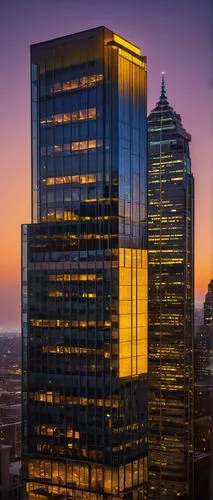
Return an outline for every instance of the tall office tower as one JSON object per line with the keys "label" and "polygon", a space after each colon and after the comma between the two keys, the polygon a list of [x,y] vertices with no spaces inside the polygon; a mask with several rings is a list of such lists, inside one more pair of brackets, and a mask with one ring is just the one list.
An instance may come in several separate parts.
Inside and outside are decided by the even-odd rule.
{"label": "tall office tower", "polygon": [[110,498],[145,499],[147,478],[147,303],[147,256],[146,181],[147,174],[146,155],[146,59],[141,56],[139,48],[103,27],[101,27],[31,46],[32,95],[32,224],[23,227],[23,473],[29,499],[64,498],[100,500]]}
{"label": "tall office tower", "polygon": [[158,500],[193,499],[192,487],[193,449],[193,306],[194,299],[193,284],[193,208],[194,192],[189,149],[190,136],[183,127],[180,117],[168,103],[163,75],[159,102],[148,117],[149,158],[148,163],[148,239],[149,261],[149,407],[148,435],[149,451],[148,457],[149,469],[149,498]]}
{"label": "tall office tower", "polygon": [[213,323],[213,279],[212,279],[209,284],[208,287],[208,291],[205,297],[204,308],[204,325],[212,325]]}

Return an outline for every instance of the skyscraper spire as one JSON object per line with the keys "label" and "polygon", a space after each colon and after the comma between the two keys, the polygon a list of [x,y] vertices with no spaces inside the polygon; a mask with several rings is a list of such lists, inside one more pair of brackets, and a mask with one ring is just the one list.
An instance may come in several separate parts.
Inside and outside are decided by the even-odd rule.
{"label": "skyscraper spire", "polygon": [[165,79],[164,77],[165,73],[163,71],[162,73],[162,77],[161,86],[161,90],[160,99],[165,99],[166,97],[165,83]]}

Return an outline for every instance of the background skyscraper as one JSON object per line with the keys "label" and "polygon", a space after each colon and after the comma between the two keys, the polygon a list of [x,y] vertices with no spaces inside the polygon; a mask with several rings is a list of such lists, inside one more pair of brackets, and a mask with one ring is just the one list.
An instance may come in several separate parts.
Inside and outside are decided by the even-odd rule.
{"label": "background skyscraper", "polygon": [[213,323],[213,279],[212,279],[209,284],[208,287],[208,291],[205,297],[204,308],[204,324],[207,325],[212,325]]}
{"label": "background skyscraper", "polygon": [[194,400],[195,404],[195,428],[194,437],[195,459],[195,500],[212,499],[211,486],[211,456],[210,456],[212,444],[212,397],[213,393],[212,386],[212,348],[213,326],[213,279],[209,284],[204,304],[203,324],[197,328],[195,340],[195,396]]}
{"label": "background skyscraper", "polygon": [[193,212],[194,190],[189,148],[190,136],[183,127],[180,116],[170,107],[166,95],[163,75],[160,99],[148,118],[149,159],[148,164],[148,237],[149,259],[149,420],[148,428],[149,462],[149,498],[159,500],[192,499],[193,429],[193,323],[194,277],[193,263],[194,253],[194,229]]}
{"label": "background skyscraper", "polygon": [[213,280],[211,280],[208,286],[208,291],[205,297],[204,305],[203,310],[203,322],[197,329],[195,341],[195,381],[199,383],[203,383],[209,385],[210,381],[210,370],[212,350],[212,344],[213,322]]}
{"label": "background skyscraper", "polygon": [[32,225],[23,226],[22,284],[23,336],[23,442],[24,478],[30,499],[51,495],[57,498],[97,499],[114,498],[145,499],[147,476],[147,237],[146,202],[147,171],[146,160],[146,59],[140,55],[140,49],[104,27],[31,46],[32,99]]}

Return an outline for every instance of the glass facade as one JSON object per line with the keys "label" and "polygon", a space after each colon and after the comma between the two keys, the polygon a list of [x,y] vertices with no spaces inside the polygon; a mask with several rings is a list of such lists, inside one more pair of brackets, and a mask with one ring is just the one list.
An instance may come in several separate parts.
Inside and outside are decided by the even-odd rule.
{"label": "glass facade", "polygon": [[164,77],[163,76],[160,100],[149,116],[148,121],[149,153],[148,158],[148,238],[149,260],[149,376],[148,383],[149,387],[148,428],[149,498],[158,500],[193,499],[193,467],[193,306],[194,302],[193,263],[194,244],[193,227],[193,206],[194,198],[193,177],[191,173],[189,148],[190,136],[183,128],[180,117],[169,105],[165,91]]}
{"label": "glass facade", "polygon": [[32,84],[32,224],[22,227],[23,354],[23,472],[28,499],[65,498],[101,500],[106,498],[147,499],[147,367],[148,297],[147,218],[146,195],[147,191],[146,138],[146,59],[140,55],[140,49],[105,28],[95,29],[35,45],[31,47]]}

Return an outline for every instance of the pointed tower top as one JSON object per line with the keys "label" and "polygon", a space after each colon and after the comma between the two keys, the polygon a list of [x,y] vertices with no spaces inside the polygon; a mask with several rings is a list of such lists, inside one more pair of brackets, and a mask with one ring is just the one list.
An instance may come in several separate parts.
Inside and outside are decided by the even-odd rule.
{"label": "pointed tower top", "polygon": [[165,84],[165,80],[164,76],[165,74],[166,73],[162,72],[162,77],[161,86],[161,90],[160,99],[166,99],[166,95]]}

